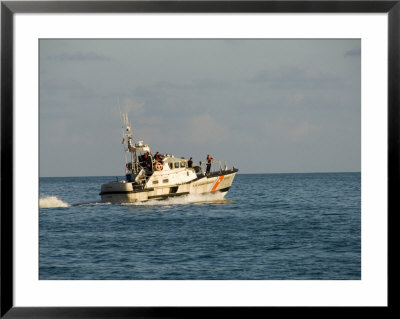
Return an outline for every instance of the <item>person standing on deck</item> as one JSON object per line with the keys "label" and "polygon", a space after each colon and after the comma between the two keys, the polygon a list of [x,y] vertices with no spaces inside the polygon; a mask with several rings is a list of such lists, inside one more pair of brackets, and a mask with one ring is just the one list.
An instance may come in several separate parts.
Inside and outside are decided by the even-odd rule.
{"label": "person standing on deck", "polygon": [[210,173],[211,165],[211,163],[213,159],[210,155],[207,155],[206,164],[206,173]]}
{"label": "person standing on deck", "polygon": [[144,159],[143,161],[145,165],[145,167],[147,167],[150,171],[152,167],[151,163],[151,159],[147,151],[144,155]]}

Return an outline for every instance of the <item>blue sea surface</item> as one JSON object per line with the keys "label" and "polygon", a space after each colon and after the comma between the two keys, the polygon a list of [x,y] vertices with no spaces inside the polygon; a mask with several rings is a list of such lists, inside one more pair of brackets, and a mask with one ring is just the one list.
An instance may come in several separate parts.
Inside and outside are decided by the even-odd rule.
{"label": "blue sea surface", "polygon": [[116,179],[111,177],[76,177],[40,178],[39,239],[39,280],[361,280],[361,173],[315,173],[310,174],[238,174],[225,198],[186,196],[168,200],[124,205],[101,203],[99,193],[101,184]]}

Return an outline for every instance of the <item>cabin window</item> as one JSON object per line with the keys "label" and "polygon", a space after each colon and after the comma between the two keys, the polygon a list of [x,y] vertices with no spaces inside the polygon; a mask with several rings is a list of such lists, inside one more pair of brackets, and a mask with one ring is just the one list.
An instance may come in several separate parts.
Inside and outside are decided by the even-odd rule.
{"label": "cabin window", "polygon": [[171,163],[169,163],[169,168],[172,169],[173,169],[173,164]]}
{"label": "cabin window", "polygon": [[169,179],[163,179],[163,183],[168,183],[169,181]]}
{"label": "cabin window", "polygon": [[186,167],[186,162],[182,161],[180,164],[181,167]]}
{"label": "cabin window", "polygon": [[170,193],[176,193],[178,190],[178,186],[174,187],[171,187],[170,189]]}
{"label": "cabin window", "polygon": [[160,183],[159,182],[158,180],[155,180],[151,183],[156,184]]}
{"label": "cabin window", "polygon": [[175,162],[175,168],[179,168],[179,162]]}

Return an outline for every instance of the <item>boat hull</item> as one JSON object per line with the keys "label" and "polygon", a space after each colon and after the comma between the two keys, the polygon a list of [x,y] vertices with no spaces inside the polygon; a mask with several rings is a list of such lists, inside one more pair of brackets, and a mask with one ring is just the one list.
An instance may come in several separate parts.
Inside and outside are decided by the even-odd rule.
{"label": "boat hull", "polygon": [[232,184],[237,171],[235,168],[234,170],[222,171],[221,172],[198,176],[195,180],[183,184],[149,188],[137,188],[133,183],[127,182],[113,182],[102,185],[100,194],[101,196],[102,202],[119,203],[123,203],[144,202],[150,200],[160,200],[178,196],[182,196],[192,194],[202,194],[219,193],[225,196]]}

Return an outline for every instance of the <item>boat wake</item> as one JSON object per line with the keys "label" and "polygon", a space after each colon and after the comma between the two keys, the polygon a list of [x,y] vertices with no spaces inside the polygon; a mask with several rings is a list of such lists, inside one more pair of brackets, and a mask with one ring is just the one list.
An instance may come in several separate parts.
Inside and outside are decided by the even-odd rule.
{"label": "boat wake", "polygon": [[105,203],[96,201],[77,203],[70,204],[61,200],[55,196],[46,196],[39,199],[39,208],[52,208],[67,207],[86,206],[105,205],[109,205],[112,203]]}
{"label": "boat wake", "polygon": [[214,193],[202,194],[190,194],[177,197],[174,197],[166,199],[157,199],[140,202],[127,203],[123,203],[120,205],[133,206],[167,206],[176,205],[197,204],[212,203],[219,204],[232,202],[228,199],[224,199],[225,194],[218,192]]}
{"label": "boat wake", "polygon": [[[216,193],[200,194],[192,194],[160,200],[161,199],[155,199],[147,201],[140,202],[126,203],[121,203],[118,205],[127,206],[167,206],[176,205],[199,204],[211,203],[216,204],[229,203],[233,200],[223,199],[225,194],[217,192]],[[97,202],[99,201],[77,203],[71,204],[65,202],[61,200],[55,196],[46,196],[39,199],[39,208],[55,208],[66,207],[106,205],[113,205],[109,202]]]}
{"label": "boat wake", "polygon": [[70,205],[73,206],[98,206],[109,205],[112,203],[108,202],[104,202],[92,201],[94,202],[89,202],[77,203]]}
{"label": "boat wake", "polygon": [[39,208],[50,208],[63,207],[67,207],[71,206],[71,205],[59,199],[55,196],[47,196],[39,199]]}

